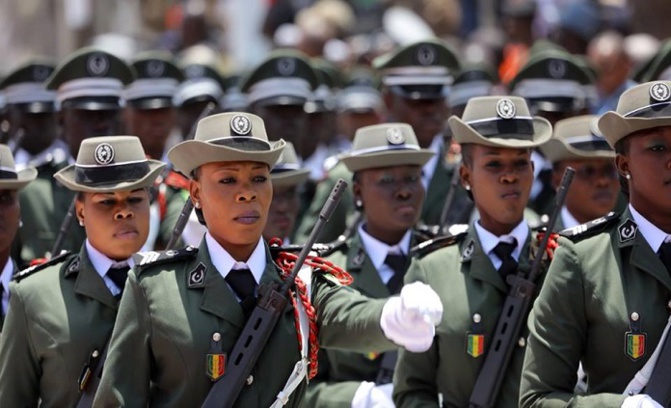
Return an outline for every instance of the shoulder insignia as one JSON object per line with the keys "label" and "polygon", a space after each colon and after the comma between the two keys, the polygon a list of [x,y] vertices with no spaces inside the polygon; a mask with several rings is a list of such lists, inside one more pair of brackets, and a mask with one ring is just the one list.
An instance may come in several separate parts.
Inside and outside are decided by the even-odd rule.
{"label": "shoulder insignia", "polygon": [[609,226],[615,224],[620,217],[619,213],[611,212],[605,216],[577,226],[561,231],[558,235],[574,240],[578,240],[590,237],[604,231]]}
{"label": "shoulder insignia", "polygon": [[37,272],[45,269],[50,266],[55,265],[64,261],[73,254],[68,251],[66,251],[57,256],[50,259],[40,264],[34,265],[28,268],[21,271],[14,275],[13,280],[18,282],[27,277]]}
{"label": "shoulder insignia", "polygon": [[438,237],[421,243],[412,248],[410,252],[411,256],[416,256],[420,258],[438,249],[454,245],[461,241],[467,234],[468,229],[468,225],[462,224],[457,224],[452,226],[448,230],[448,235]]}
{"label": "shoulder insignia", "polygon": [[179,260],[192,258],[198,253],[198,249],[188,245],[187,247],[163,251],[157,251],[139,252],[133,255],[133,259],[137,270],[140,270],[145,267],[152,265],[156,265]]}

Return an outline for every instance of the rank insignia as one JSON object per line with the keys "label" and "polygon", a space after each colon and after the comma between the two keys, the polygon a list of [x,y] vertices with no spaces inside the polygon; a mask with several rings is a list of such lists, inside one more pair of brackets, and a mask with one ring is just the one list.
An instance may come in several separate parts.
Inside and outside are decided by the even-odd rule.
{"label": "rank insignia", "polygon": [[632,332],[630,331],[625,333],[625,354],[630,358],[635,361],[642,357],[646,354],[646,343],[647,337],[646,333],[636,332]]}
{"label": "rank insignia", "polygon": [[226,354],[223,352],[221,344],[221,333],[215,332],[212,337],[210,350],[206,356],[206,374],[211,381],[216,381],[225,374]]}
{"label": "rank insignia", "polygon": [[476,334],[468,333],[467,338],[467,353],[474,358],[478,358],[480,356],[484,353],[484,335],[480,334]]}
{"label": "rank insignia", "polygon": [[189,272],[188,281],[188,285],[187,283],[188,288],[199,288],[204,287],[204,282],[206,267],[201,261],[195,269]]}

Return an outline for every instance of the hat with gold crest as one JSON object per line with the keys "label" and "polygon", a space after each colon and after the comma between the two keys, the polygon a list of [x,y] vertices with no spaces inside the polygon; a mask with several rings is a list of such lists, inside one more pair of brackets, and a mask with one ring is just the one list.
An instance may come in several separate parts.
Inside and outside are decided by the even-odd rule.
{"label": "hat with gold crest", "polygon": [[555,124],[553,136],[550,140],[541,146],[540,148],[544,155],[550,162],[554,163],[565,160],[577,160],[601,158],[607,159],[611,159],[615,157],[615,153],[601,133],[598,128],[597,123],[599,117],[595,115],[584,115],[561,120]]}
{"label": "hat with gold crest", "polygon": [[633,87],[624,92],[620,97],[616,110],[607,112],[601,116],[597,125],[608,142],[613,147],[620,140],[630,134],[638,131],[663,126],[671,126],[671,81],[657,81],[644,83]]}
{"label": "hat with gold crest", "polygon": [[[273,186],[291,186],[300,184],[304,182],[309,178],[310,170],[308,169],[301,168],[298,158],[293,145],[291,142],[287,142],[280,156],[271,171],[271,179]],[[274,144],[280,142],[272,142]]]}
{"label": "hat with gold crest", "polygon": [[462,117],[452,116],[448,121],[456,142],[463,144],[468,143],[499,147],[528,148],[539,146],[549,140],[552,135],[552,126],[546,119],[539,117],[532,117],[529,112],[528,106],[523,98],[511,96],[487,96],[471,98],[465,108]]}
{"label": "hat with gold crest", "polygon": [[146,157],[139,138],[135,136],[105,136],[85,139],[81,144],[75,164],[70,165],[56,173],[54,177],[67,188],[74,191],[97,193],[104,193],[125,190],[132,190],[151,186],[166,165],[160,161],[148,159]]}
{"label": "hat with gold crest", "polygon": [[356,131],[351,151],[342,156],[341,160],[351,172],[374,168],[408,165],[424,165],[435,153],[428,149],[421,149],[411,126],[404,123],[387,123],[362,127]]}
{"label": "hat with gold crest", "polygon": [[252,161],[265,163],[271,168],[275,165],[286,143],[281,139],[272,145],[268,140],[263,120],[258,116],[252,114],[239,112],[228,112],[207,117],[199,121],[197,127],[194,139],[182,142],[173,147],[168,153],[168,157],[176,169],[186,175],[191,175],[192,171],[205,163],[234,161]]}
{"label": "hat with gold crest", "polygon": [[38,173],[36,169],[31,166],[25,167],[21,169],[17,169],[11,150],[7,145],[0,144],[0,190],[19,190],[24,188],[31,182],[36,179]]}

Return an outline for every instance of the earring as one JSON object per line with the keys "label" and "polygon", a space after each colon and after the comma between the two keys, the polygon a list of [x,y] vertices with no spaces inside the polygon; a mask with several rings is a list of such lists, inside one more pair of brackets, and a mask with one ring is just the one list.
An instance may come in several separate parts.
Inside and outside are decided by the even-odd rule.
{"label": "earring", "polygon": [[467,184],[464,186],[465,190],[469,191],[471,190],[471,186],[468,184]]}
{"label": "earring", "polygon": [[79,219],[79,221],[78,221],[80,226],[83,227],[84,227],[84,223],[83,220]]}
{"label": "earring", "polygon": [[363,208],[363,204],[361,199],[356,199],[355,202],[355,207],[357,210],[361,210]]}
{"label": "earring", "polygon": [[623,176],[628,180],[630,180],[631,179],[631,175],[628,173],[627,173]]}
{"label": "earring", "polygon": [[198,202],[195,202],[194,207],[198,209],[200,209],[201,205],[200,206],[200,202],[196,201]]}
{"label": "earring", "polygon": [[23,227],[23,222],[21,219],[19,222],[19,228]]}

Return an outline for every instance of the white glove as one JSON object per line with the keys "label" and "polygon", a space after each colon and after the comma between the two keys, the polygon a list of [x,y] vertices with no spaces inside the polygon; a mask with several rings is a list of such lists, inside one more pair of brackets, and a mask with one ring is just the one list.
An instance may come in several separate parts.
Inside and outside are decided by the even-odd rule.
{"label": "white glove", "polygon": [[422,352],[428,350],[432,343],[435,332],[435,325],[439,323],[442,317],[443,308],[439,297],[431,287],[421,282],[414,282],[403,287],[399,297],[393,297],[388,300],[383,307],[380,324],[385,335],[388,339],[412,352]]}
{"label": "white glove", "polygon": [[394,408],[394,404],[391,398],[391,390],[392,384],[388,384],[380,386],[376,386],[374,382],[368,382],[364,381],[358,388],[353,398],[351,406],[353,408]]}
{"label": "white glove", "polygon": [[663,406],[658,403],[649,396],[644,394],[640,394],[638,395],[630,396],[625,399],[621,407],[624,408],[663,408]]}

